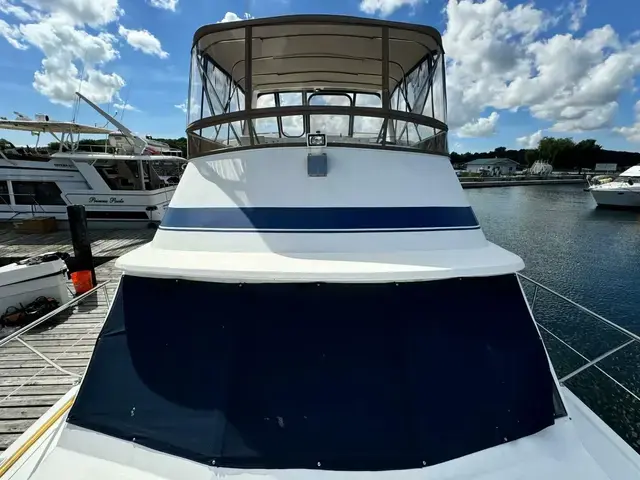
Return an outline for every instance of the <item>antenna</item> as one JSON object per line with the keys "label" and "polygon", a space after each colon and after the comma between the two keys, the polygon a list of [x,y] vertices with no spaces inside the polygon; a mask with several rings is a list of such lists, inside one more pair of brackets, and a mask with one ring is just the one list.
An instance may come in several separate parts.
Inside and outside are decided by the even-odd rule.
{"label": "antenna", "polygon": [[128,101],[130,92],[130,88],[128,89],[127,90],[127,94],[122,107],[122,112],[120,120],[123,121],[126,110],[126,106],[128,105]]}
{"label": "antenna", "polygon": [[[75,123],[77,119],[77,116],[79,112],[80,104],[80,100],[76,98],[76,102],[75,102],[73,115],[72,122]],[[78,88],[78,92],[82,91],[81,90],[84,78],[85,66],[83,62],[82,72],[81,70],[80,80]]]}

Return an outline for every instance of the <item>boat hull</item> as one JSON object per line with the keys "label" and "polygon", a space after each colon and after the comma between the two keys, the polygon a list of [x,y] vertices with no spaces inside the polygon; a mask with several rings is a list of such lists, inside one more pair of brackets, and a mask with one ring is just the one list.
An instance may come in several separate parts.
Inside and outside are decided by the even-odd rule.
{"label": "boat hull", "polygon": [[591,189],[591,194],[598,206],[603,208],[624,209],[640,209],[640,189],[617,189],[609,188],[607,189]]}

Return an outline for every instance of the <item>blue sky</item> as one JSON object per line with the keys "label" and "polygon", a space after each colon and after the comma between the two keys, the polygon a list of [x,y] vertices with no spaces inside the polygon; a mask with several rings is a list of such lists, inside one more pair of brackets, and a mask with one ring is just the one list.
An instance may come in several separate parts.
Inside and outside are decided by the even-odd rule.
{"label": "blue sky", "polygon": [[[640,149],[640,94],[637,90],[640,67],[640,34],[628,0],[591,1],[585,0],[520,2],[497,0],[250,0],[0,0],[0,62],[4,73],[0,81],[0,115],[12,118],[14,109],[31,116],[41,112],[60,120],[70,120],[75,112],[68,102],[83,73],[91,76],[81,90],[115,112],[126,102],[123,122],[136,132],[162,137],[184,136],[186,114],[177,107],[185,102],[188,88],[189,54],[193,33],[201,25],[221,21],[230,12],[241,16],[246,12],[255,17],[305,13],[343,14],[376,17],[431,25],[443,32],[447,60],[452,151],[484,151],[500,146],[515,148],[533,145],[542,135],[596,138],[605,148],[634,151]],[[90,124],[99,120],[86,105],[81,107],[76,120]],[[30,135],[2,132],[3,136],[19,144],[34,142]]]}

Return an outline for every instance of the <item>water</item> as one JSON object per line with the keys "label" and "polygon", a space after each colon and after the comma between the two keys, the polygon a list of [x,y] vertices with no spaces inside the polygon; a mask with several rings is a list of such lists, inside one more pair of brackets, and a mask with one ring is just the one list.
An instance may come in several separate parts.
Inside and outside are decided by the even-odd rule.
{"label": "water", "polygon": [[640,252],[640,213],[597,209],[589,192],[585,192],[582,185],[551,185],[477,189],[465,190],[488,240],[493,242],[521,256],[525,262],[526,267],[523,273],[632,331],[640,335]]}
{"label": "water", "polygon": [[[607,318],[640,335],[640,297],[637,293],[640,286],[640,213],[597,209],[591,195],[578,185],[557,185],[475,189],[466,190],[468,197],[488,239],[521,256],[526,264],[525,274]],[[592,367],[565,382],[573,392],[640,453],[640,402],[599,370]],[[534,313],[537,321],[591,360],[627,340],[624,336],[542,290],[537,297]],[[640,345],[633,344],[602,361],[598,366],[638,396],[640,392]],[[557,374],[561,378],[586,362],[543,330],[541,333]]]}

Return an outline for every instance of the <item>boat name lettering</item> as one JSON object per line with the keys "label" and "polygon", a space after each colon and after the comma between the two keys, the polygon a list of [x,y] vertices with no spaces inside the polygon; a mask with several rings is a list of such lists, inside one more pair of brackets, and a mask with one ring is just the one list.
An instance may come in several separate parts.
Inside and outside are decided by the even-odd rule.
{"label": "boat name lettering", "polygon": [[68,168],[72,166],[70,164],[54,163],[54,164],[55,167]]}
{"label": "boat name lettering", "polygon": [[124,199],[123,198],[111,197],[109,199],[103,198],[97,198],[93,196],[89,198],[89,203],[98,203],[107,204],[124,203]]}

